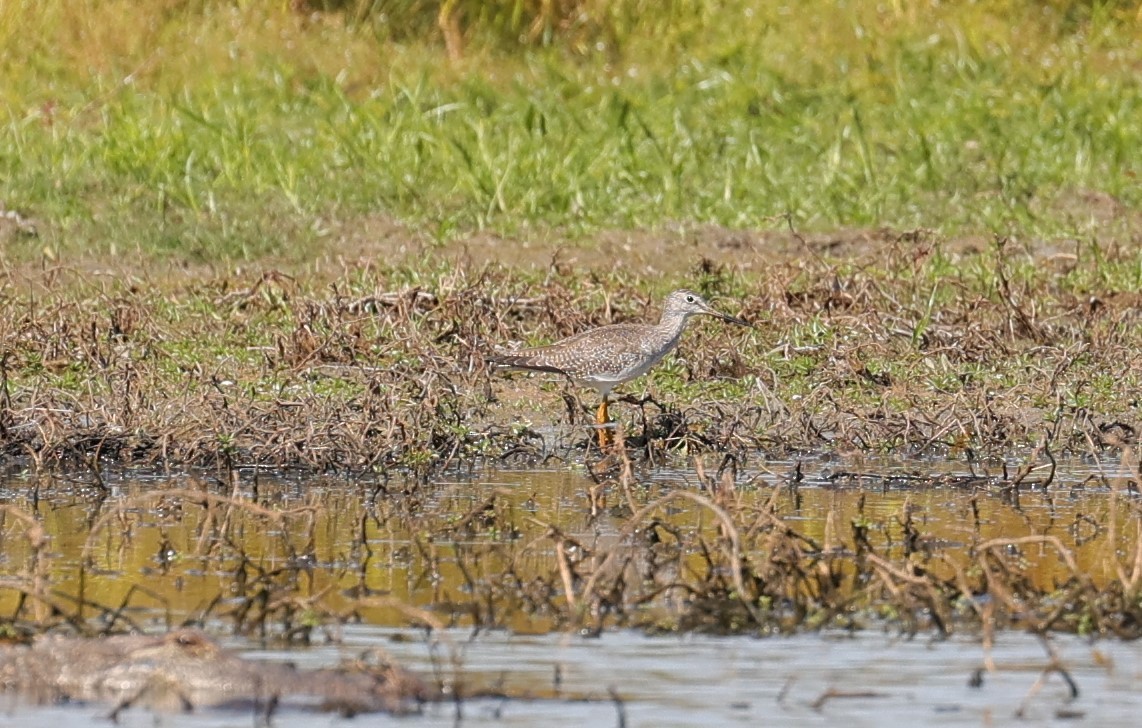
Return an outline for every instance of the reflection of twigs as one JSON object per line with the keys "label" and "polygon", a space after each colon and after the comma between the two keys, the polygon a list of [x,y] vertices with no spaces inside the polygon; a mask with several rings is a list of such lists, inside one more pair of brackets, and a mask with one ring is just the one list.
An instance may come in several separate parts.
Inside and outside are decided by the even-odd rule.
{"label": "reflection of twigs", "polygon": [[1039,443],[1008,483],[1005,488],[1017,489],[1027,476],[1038,467],[1035,462],[1042,452],[1049,462],[1049,471],[1045,480],[1036,484],[1043,488],[1047,488],[1054,479],[1057,463],[1050,449],[1050,443],[1057,435],[1061,418],[1056,423],[1054,428],[1043,435]]}
{"label": "reflection of twigs", "polygon": [[36,518],[24,510],[10,504],[0,504],[0,513],[12,516],[18,520],[24,523],[29,527],[26,534],[32,542],[33,547],[38,547],[39,543],[39,538],[33,540],[31,535],[34,529],[40,528],[40,524]]}
{"label": "reflection of twigs", "polygon": [[844,691],[833,688],[828,688],[809,706],[815,710],[820,711],[829,700],[841,698],[843,699],[860,698],[878,698],[887,697],[888,694],[874,691]]}
{"label": "reflection of twigs", "polygon": [[608,687],[608,693],[617,711],[617,724],[618,728],[626,728],[627,724],[627,720],[624,702],[614,686]]}
{"label": "reflection of twigs", "polygon": [[888,577],[894,577],[899,580],[922,589],[924,595],[928,596],[928,605],[932,620],[941,634],[946,634],[949,617],[941,611],[940,606],[947,603],[939,598],[935,582],[931,577],[924,577],[908,573],[892,564],[874,553],[868,553],[864,556],[876,571],[878,576],[893,595],[899,601],[904,596],[900,588]]}
{"label": "reflection of twigs", "polygon": [[956,584],[960,591],[961,597],[966,603],[977,615],[982,621],[984,614],[982,607],[974,597],[964,569],[962,565],[953,559],[949,558],[947,554],[941,553],[936,555],[947,567],[951,569],[955,576]]}
{"label": "reflection of twigs", "polygon": [[1006,538],[994,538],[979,544],[976,549],[981,552],[996,548],[1037,543],[1044,543],[1052,545],[1057,551],[1074,577],[1082,578],[1084,575],[1080,570],[1071,551],[1067,548],[1057,536],[1049,535],[1030,535],[1022,537]]}
{"label": "reflection of twigs", "polygon": [[481,516],[490,510],[494,510],[495,505],[498,498],[510,496],[512,492],[504,488],[495,488],[491,492],[482,502],[473,507],[458,521],[450,527],[454,533],[465,531],[475,519]]}
{"label": "reflection of twigs", "polygon": [[[3,580],[0,584],[4,589],[15,591],[18,597],[17,605],[12,611],[13,616],[20,614],[26,601],[31,600],[45,610],[50,617],[57,617],[70,626],[76,634],[85,635],[90,633],[92,623],[83,618],[84,608],[91,608],[100,613],[100,624],[107,624],[99,629],[100,634],[106,634],[112,628],[108,618],[116,611],[110,607],[83,596],[79,596],[53,591],[50,595],[42,590],[38,592],[33,588],[26,588],[22,583]],[[130,631],[139,632],[144,631],[143,627],[128,616],[120,615],[116,621],[125,623]],[[46,631],[50,626],[45,617],[37,617],[37,630]],[[75,612],[70,612],[65,607],[65,603],[75,604]]]}
{"label": "reflection of twigs", "polygon": [[[170,631],[172,621],[169,601],[160,594],[145,587],[137,584],[132,584],[124,595],[118,607],[113,610],[104,618],[107,624],[106,628],[109,632],[120,620],[125,618],[125,611],[131,604],[132,598],[136,592],[144,594],[164,605],[166,613],[166,629]],[[137,630],[137,625],[128,621],[130,627]]]}
{"label": "reflection of twigs", "polygon": [[[765,508],[750,508],[747,512],[756,517],[755,526],[747,533],[751,537],[763,520],[784,537],[796,540],[816,552],[824,551],[824,548],[813,539],[790,527],[783,519],[772,512],[775,500],[772,496]],[[773,490],[774,495],[778,495],[784,484],[776,483]]]}
{"label": "reflection of twigs", "polygon": [[633,473],[632,464],[626,449],[623,427],[619,426],[615,433],[615,441],[614,446],[621,455],[622,459],[622,469],[620,477],[620,482],[622,486],[629,510],[633,513],[636,509],[637,504],[634,498],[631,486],[633,479]]}
{"label": "reflection of twigs", "polygon": [[1142,579],[1142,520],[1135,516],[1135,553],[1129,576],[1124,571],[1121,564],[1116,560],[1115,566],[1118,578],[1123,587],[1125,597],[1133,602],[1139,589],[1139,584]]}
{"label": "reflection of twigs", "polygon": [[[49,541],[42,523],[33,515],[19,508],[9,504],[2,504],[0,508],[0,514],[11,516],[26,526],[24,534],[32,550],[32,556],[28,571],[30,578],[31,587],[30,594],[40,606],[49,605],[46,596],[48,585],[48,561],[47,546]],[[40,613],[36,618],[43,619],[48,614]]]}
{"label": "reflection of twigs", "polygon": [[225,505],[269,519],[276,525],[281,525],[290,517],[305,514],[311,514],[318,510],[318,506],[308,505],[286,510],[276,510],[267,508],[247,500],[214,494],[207,491],[184,489],[175,489],[142,494],[126,499],[104,514],[92,525],[84,546],[81,559],[85,563],[89,560],[96,536],[112,519],[122,516],[145,503],[167,499],[183,499],[187,502],[193,503],[197,501],[199,505],[208,509],[218,505]]}
{"label": "reflection of twigs", "polygon": [[[574,589],[574,575],[567,552],[568,543],[578,552],[585,553],[586,549],[579,543],[562,532],[558,527],[534,518],[528,518],[528,521],[544,528],[545,534],[521,548],[520,554],[526,553],[539,543],[550,538],[555,541],[556,557],[566,600],[570,609],[575,612],[577,606],[577,600]],[[513,560],[513,570],[515,565]]]}
{"label": "reflection of twigs", "polygon": [[1037,678],[1028,691],[1015,713],[1015,717],[1022,719],[1025,715],[1029,702],[1042,689],[1050,673],[1058,673],[1067,684],[1069,690],[1068,703],[1078,699],[1080,692],[1077,684],[1063,665],[1054,647],[1044,636],[1040,635],[1041,640],[1050,657],[1050,661],[1042,670]]}
{"label": "reflection of twigs", "polygon": [[881,557],[873,553],[869,553],[864,556],[874,567],[887,573],[902,581],[918,586],[927,586],[931,584],[930,580],[908,573],[897,567]]}
{"label": "reflection of twigs", "polygon": [[[722,523],[724,536],[730,541],[730,569],[733,582],[739,600],[756,622],[760,624],[763,619],[747,594],[742,576],[742,561],[741,546],[739,534],[729,514],[709,499],[690,491],[674,491],[651,502],[632,515],[620,532],[620,540],[630,536],[650,513],[674,500],[682,499],[689,500],[711,511]],[[588,596],[592,594],[597,581],[615,559],[620,549],[612,549],[589,577],[581,593]]]}
{"label": "reflection of twigs", "polygon": [[790,675],[785,681],[777,695],[775,701],[778,705],[782,705],[791,688],[798,678],[794,675]]}
{"label": "reflection of twigs", "polygon": [[456,648],[446,629],[446,625],[429,611],[415,607],[399,599],[383,596],[370,596],[361,598],[353,602],[355,606],[362,607],[395,609],[410,618],[421,622],[432,629],[451,648]]}
{"label": "reflection of twigs", "polygon": [[576,608],[576,600],[574,589],[572,576],[564,544],[564,540],[561,539],[556,541],[556,553],[558,565],[564,589],[565,595],[569,607],[573,612]]}
{"label": "reflection of twigs", "polygon": [[[428,629],[434,642],[445,645],[448,651],[449,659],[453,672],[452,678],[454,687],[459,684],[462,661],[461,652],[455,642],[447,631],[445,624],[429,611],[416,607],[396,598],[387,596],[371,596],[358,599],[354,602],[354,607],[361,607],[387,609],[395,609],[414,621],[424,624]],[[433,654],[432,662],[439,680],[439,667]],[[461,698],[461,691],[455,688],[454,692],[457,700]]]}

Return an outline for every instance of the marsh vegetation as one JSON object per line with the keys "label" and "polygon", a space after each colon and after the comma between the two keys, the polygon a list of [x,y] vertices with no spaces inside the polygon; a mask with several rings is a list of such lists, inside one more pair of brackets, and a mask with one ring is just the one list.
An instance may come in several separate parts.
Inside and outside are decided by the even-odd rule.
{"label": "marsh vegetation", "polygon": [[[990,652],[1013,629],[1040,635],[1046,651],[1021,712],[1050,674],[1076,682],[1053,646],[1061,634],[1137,639],[1142,621],[1142,515],[1137,497],[1142,288],[1142,95],[1136,2],[836,3],[815,10],[784,2],[245,2],[0,3],[0,441],[5,471],[0,508],[0,618],[11,641],[49,633],[75,638],[196,628],[290,650],[341,639],[353,627],[425,629],[436,649],[463,630],[518,634],[833,635],[863,630],[979,641],[985,673],[999,674]],[[753,327],[702,326],[613,406],[620,444],[609,453],[595,446],[591,399],[557,378],[490,372],[484,354],[511,341],[538,346],[601,324],[655,320],[664,293],[690,287]],[[488,678],[465,683],[462,651],[451,646],[446,671],[433,664],[434,695],[522,696]],[[821,689],[821,706],[847,697]],[[623,708],[615,690],[596,697]]]}

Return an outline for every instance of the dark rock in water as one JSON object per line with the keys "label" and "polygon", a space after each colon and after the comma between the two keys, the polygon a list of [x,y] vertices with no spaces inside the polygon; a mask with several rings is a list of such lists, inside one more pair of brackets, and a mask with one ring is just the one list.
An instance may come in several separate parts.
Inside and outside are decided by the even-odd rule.
{"label": "dark rock in water", "polygon": [[224,649],[199,631],[186,629],[158,636],[116,636],[92,639],[44,636],[30,645],[0,646],[0,687],[39,702],[107,702],[115,705],[115,712],[135,704],[158,710],[191,710],[207,708],[253,708],[268,713],[280,708],[333,711],[347,715],[380,711],[406,714],[432,698],[433,691],[413,674],[390,662],[356,662],[329,669],[301,670],[289,664],[242,659],[237,653]]}

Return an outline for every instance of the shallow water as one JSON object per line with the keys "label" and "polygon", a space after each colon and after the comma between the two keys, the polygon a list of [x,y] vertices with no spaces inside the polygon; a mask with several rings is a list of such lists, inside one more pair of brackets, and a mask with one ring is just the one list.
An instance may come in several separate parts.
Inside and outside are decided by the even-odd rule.
{"label": "shallow water", "polygon": [[[0,532],[0,578],[24,575],[38,562],[57,594],[78,597],[145,621],[224,612],[240,564],[255,564],[258,572],[305,567],[288,587],[304,599],[320,594],[331,610],[350,608],[352,594],[370,593],[436,609],[444,620],[462,623],[474,589],[496,580],[509,565],[523,578],[551,572],[555,546],[542,536],[551,526],[599,551],[617,545],[626,517],[613,511],[626,497],[615,483],[600,490],[607,505],[592,515],[587,493],[596,483],[579,471],[543,471],[502,471],[470,478],[437,481],[408,495],[399,483],[388,483],[388,495],[373,496],[374,485],[331,479],[259,478],[255,489],[247,478],[237,495],[252,499],[272,517],[191,502],[204,488],[224,498],[230,493],[188,476],[126,478],[113,482],[110,497],[96,498],[92,490],[61,481],[42,486],[34,503],[28,496],[29,483],[11,479],[0,492],[11,507],[41,520],[50,548],[38,557],[17,520],[8,515]],[[983,481],[971,487],[940,485],[933,478],[964,478],[968,471],[957,463],[861,461],[859,468],[835,461],[802,460],[802,481],[795,490],[781,484],[796,464],[779,463],[738,476],[739,496],[746,505],[775,500],[783,520],[820,543],[851,541],[850,523],[868,523],[870,538],[890,551],[903,544],[903,522],[910,517],[922,535],[920,547],[956,558],[974,541],[1031,534],[1058,536],[1073,552],[1078,567],[1095,578],[1111,579],[1138,527],[1133,496],[1115,497],[1103,484],[1120,478],[1115,464],[1066,463],[1047,489],[1027,488],[1015,506]],[[1050,546],[1035,544],[1018,548],[1028,578],[1044,589],[1070,575]],[[637,497],[644,502],[678,489],[701,493],[695,472],[662,469],[636,478]],[[709,513],[685,502],[674,502],[659,520],[689,535],[714,527]],[[362,610],[365,621],[382,626],[404,624],[407,618],[398,610],[377,605]],[[500,625],[516,631],[542,631],[546,625],[520,614],[504,613]],[[437,528],[475,516],[481,525],[473,530],[438,534]],[[14,604],[15,593],[0,587],[0,611]],[[479,507],[494,497],[495,505],[485,518]]]}
{"label": "shallow water", "polygon": [[[441,636],[460,652],[461,678],[469,687],[502,685],[544,697],[530,700],[475,699],[461,702],[462,726],[619,725],[620,709],[628,726],[760,725],[806,726],[847,725],[917,726],[1041,725],[1058,721],[1098,726],[1133,726],[1142,706],[1142,645],[1107,641],[1090,643],[1073,636],[1051,640],[1059,658],[1080,691],[1075,700],[1059,674],[1050,675],[1037,693],[1028,695],[1048,662],[1042,643],[1030,634],[1005,633],[988,653],[976,639],[906,640],[879,633],[805,635],[782,638],[647,637],[621,631],[594,638],[558,635],[524,636],[491,633],[472,638],[465,631],[451,630]],[[391,641],[392,630],[356,626],[346,630],[342,646],[259,653],[258,658],[291,660],[308,668],[331,664],[352,651],[380,645],[401,661],[428,674],[449,661],[446,643],[431,647],[422,641]],[[250,725],[254,716],[245,713],[155,714],[133,708],[120,716],[120,725],[199,728]],[[19,707],[9,702],[5,715],[30,728],[82,725],[107,713],[106,707]],[[359,716],[351,720],[330,716],[282,712],[273,717],[274,726],[389,725],[398,721],[386,716]],[[399,719],[401,725],[456,726],[456,704],[428,705],[423,715]],[[968,684],[989,654],[996,670],[984,673],[979,688]]]}
{"label": "shallow water", "polygon": [[[504,471],[419,485],[246,475],[235,493],[190,475],[118,477],[103,498],[81,478],[50,480],[14,477],[0,487],[0,501],[7,505],[0,530],[0,613],[9,614],[38,576],[59,604],[71,609],[82,594],[86,619],[118,615],[117,627],[160,631],[192,615],[219,635],[233,631],[237,572],[248,581],[279,569],[283,575],[266,582],[302,600],[315,599],[330,613],[353,608],[363,624],[332,630],[344,639],[336,646],[252,653],[313,666],[332,664],[355,650],[379,644],[407,665],[429,674],[456,663],[462,686],[486,689],[501,685],[537,698],[464,700],[462,725],[619,724],[620,711],[629,725],[823,725],[845,720],[857,725],[986,725],[1010,722],[1049,659],[1037,637],[1003,632],[988,654],[977,638],[901,640],[893,630],[772,637],[649,637],[610,628],[597,638],[546,633],[552,621],[497,605],[500,629],[473,637],[462,628],[508,566],[521,578],[551,578],[554,546],[543,534],[553,527],[597,550],[624,542],[625,515],[614,510],[627,497],[615,483],[601,490],[608,502],[593,513],[588,492],[597,485],[580,471]],[[1097,579],[1112,579],[1138,529],[1138,506],[1115,462],[1063,462],[1049,487],[1036,487],[1044,470],[1034,470],[1015,504],[985,477],[968,482],[969,468],[952,462],[808,458],[740,472],[734,488],[743,503],[775,502],[783,520],[820,543],[849,541],[849,525],[860,520],[887,554],[899,550],[908,517],[923,535],[922,548],[956,560],[971,542],[1032,534],[1058,536],[1082,570]],[[1081,692],[1073,702],[1057,673],[1026,704],[1025,717],[1033,724],[1076,717],[1100,725],[1130,725],[1142,705],[1142,646],[1057,636],[1052,641]],[[31,726],[82,725],[108,711],[100,706],[20,707],[10,695],[6,717]],[[1016,549],[1027,579],[1047,589],[1070,576],[1053,549],[1039,543]],[[247,726],[252,716],[221,713],[158,716],[134,709],[122,717],[126,725]],[[677,489],[701,490],[695,471],[662,469],[636,476],[633,488],[642,503]],[[361,606],[359,595],[372,594],[421,608],[446,625],[431,648],[403,611],[383,603]],[[715,526],[708,512],[676,500],[659,518],[680,533],[700,533]],[[429,706],[416,725],[455,725],[455,704]],[[281,713],[274,725],[335,725],[337,717]],[[974,689],[967,682],[990,654],[997,667]],[[228,509],[230,495],[256,499],[258,511]],[[48,547],[37,552],[28,524],[42,524]],[[476,518],[480,527],[443,533],[432,530]],[[393,722],[391,717],[363,716],[353,726]],[[199,502],[203,491],[217,494],[219,502]],[[46,617],[44,604],[24,607]],[[841,694],[815,705],[830,689]],[[788,484],[799,464],[800,482]]]}

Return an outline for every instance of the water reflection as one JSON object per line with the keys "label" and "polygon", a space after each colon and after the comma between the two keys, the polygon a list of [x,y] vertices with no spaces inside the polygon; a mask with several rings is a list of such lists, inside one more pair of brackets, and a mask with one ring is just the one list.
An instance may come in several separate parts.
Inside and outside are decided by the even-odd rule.
{"label": "water reflection", "polygon": [[[620,725],[620,713],[628,726],[759,725],[805,726],[870,725],[982,726],[1019,724],[1044,725],[1067,719],[1084,725],[1133,726],[1142,707],[1142,650],[1128,641],[1092,643],[1076,637],[1057,637],[1051,646],[1080,691],[1075,700],[1058,674],[1048,676],[1039,690],[1031,689],[1049,661],[1040,639],[1025,633],[1004,633],[989,650],[970,638],[941,641],[898,639],[877,632],[805,634],[783,639],[713,638],[693,635],[649,638],[628,632],[609,633],[593,639],[563,635],[517,635],[450,630],[434,636],[433,645],[399,632],[365,625],[346,627],[339,645],[302,650],[253,652],[251,658],[287,659],[305,668],[324,667],[367,648],[381,647],[404,664],[425,674],[452,680],[457,673],[468,695],[488,686],[533,699],[473,698],[427,706],[423,716],[402,718],[400,722],[425,728],[453,726]],[[156,715],[135,708],[119,715],[118,725],[206,728],[257,723],[251,713],[205,712]],[[105,720],[106,706],[22,706],[9,697],[8,713],[30,728],[56,728]],[[272,721],[281,728],[388,723],[392,718],[361,716],[352,722],[304,713],[281,712]],[[988,661],[995,667],[973,686],[973,677]],[[459,673],[447,655],[458,652]]]}
{"label": "water reflection", "polygon": [[[303,619],[308,607],[378,625],[406,625],[410,607],[429,610],[443,624],[491,623],[522,633],[542,632],[553,626],[540,601],[563,599],[561,592],[541,593],[537,581],[559,584],[560,555],[552,531],[595,552],[648,536],[642,532],[626,537],[628,496],[644,503],[676,489],[699,489],[695,472],[662,470],[634,478],[629,496],[616,482],[603,487],[579,471],[505,471],[419,486],[394,482],[380,485],[327,479],[260,478],[243,483],[244,491],[232,495],[188,476],[115,481],[113,497],[97,499],[90,489],[40,483],[38,502],[29,499],[29,482],[10,481],[0,537],[0,609],[14,610],[36,581],[49,585],[53,605],[84,617],[117,615],[146,623],[218,616],[243,604],[260,585],[273,584],[265,599],[289,599]],[[1113,491],[1090,477],[1113,466],[1068,462],[1048,488],[1021,490],[1017,504],[982,479],[975,485],[935,485],[931,475],[967,476],[956,464],[862,462],[859,470],[830,462],[805,460],[770,465],[763,471],[739,474],[732,497],[748,509],[772,504],[775,512],[809,539],[842,552],[852,547],[856,526],[884,554],[910,557],[937,572],[966,561],[967,547],[991,539],[1032,535],[1057,537],[1071,551],[1080,570],[1100,580],[1113,580],[1139,535],[1134,498]],[[1020,557],[1027,577],[1039,589],[1050,589],[1071,575],[1053,545],[1042,542],[1008,547],[1007,554]],[[684,536],[716,531],[718,523],[708,510],[676,500],[655,516],[662,528]],[[679,573],[708,567],[696,553],[680,556]],[[41,527],[46,546],[38,550],[34,527]]]}

